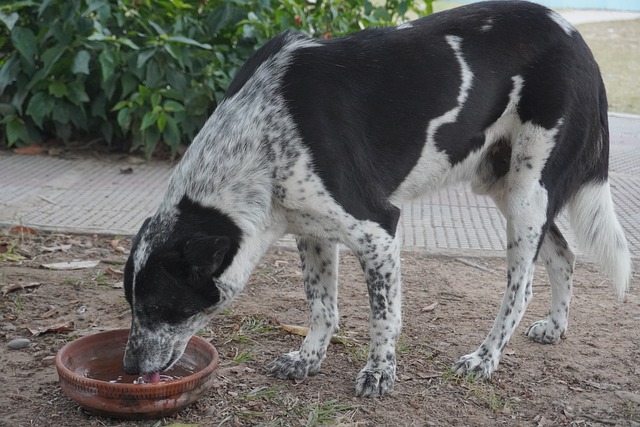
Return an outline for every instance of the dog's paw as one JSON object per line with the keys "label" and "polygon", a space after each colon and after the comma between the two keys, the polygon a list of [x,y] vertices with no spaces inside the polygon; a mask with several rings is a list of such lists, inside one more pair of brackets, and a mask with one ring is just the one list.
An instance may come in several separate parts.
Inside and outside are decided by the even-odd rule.
{"label": "dog's paw", "polygon": [[281,356],[272,362],[266,367],[269,374],[281,379],[304,380],[309,375],[316,373],[319,368],[319,363],[317,366],[313,366],[305,359],[301,355],[299,351],[295,351]]}
{"label": "dog's paw", "polygon": [[386,369],[370,369],[365,367],[358,375],[356,379],[356,395],[359,397],[380,397],[388,394],[393,390],[395,382],[395,373],[394,369],[390,367]]}
{"label": "dog's paw", "polygon": [[488,379],[496,368],[498,363],[496,359],[492,357],[487,353],[482,357],[478,355],[478,351],[461,357],[454,365],[452,369],[456,375],[465,376],[470,376],[478,380]]}
{"label": "dog's paw", "polygon": [[535,322],[529,326],[526,332],[527,336],[534,341],[544,344],[553,344],[560,341],[566,330],[566,326],[561,325],[560,323],[551,319],[544,319]]}

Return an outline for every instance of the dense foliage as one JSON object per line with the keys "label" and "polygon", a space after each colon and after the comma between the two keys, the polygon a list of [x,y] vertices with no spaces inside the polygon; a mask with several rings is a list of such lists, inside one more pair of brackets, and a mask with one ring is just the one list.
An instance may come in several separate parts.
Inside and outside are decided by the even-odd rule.
{"label": "dense foliage", "polygon": [[288,0],[280,1],[258,0],[55,0],[27,1],[11,2],[0,6],[0,143],[7,146],[19,146],[50,139],[62,140],[96,138],[132,150],[141,150],[149,157],[160,144],[166,144],[174,156],[179,144],[188,144],[222,98],[226,87],[242,63],[268,39],[286,29],[297,29],[316,37],[335,37],[361,28],[390,24],[402,19],[414,2],[394,0],[371,2],[367,0]]}

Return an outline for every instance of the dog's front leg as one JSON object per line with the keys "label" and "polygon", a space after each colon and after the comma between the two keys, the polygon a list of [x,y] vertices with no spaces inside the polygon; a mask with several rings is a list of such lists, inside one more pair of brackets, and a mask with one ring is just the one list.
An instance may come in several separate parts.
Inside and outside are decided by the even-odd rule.
{"label": "dog's front leg", "polygon": [[399,246],[398,237],[391,237],[385,232],[380,232],[376,234],[366,233],[358,240],[360,244],[356,252],[364,271],[367,282],[370,306],[370,346],[367,364],[359,373],[356,380],[356,395],[363,397],[376,397],[388,394],[392,391],[395,383],[396,369],[395,345],[401,331],[401,284]]}
{"label": "dog's front leg", "polygon": [[325,356],[332,334],[338,331],[337,280],[337,272],[338,268],[337,257],[338,252],[336,244],[323,239],[304,237],[297,240],[300,257],[302,262],[303,276],[306,295],[310,311],[310,327],[307,335],[302,344],[300,350],[284,354],[269,365],[268,369],[270,373],[280,378],[301,380],[310,375],[317,373]]}

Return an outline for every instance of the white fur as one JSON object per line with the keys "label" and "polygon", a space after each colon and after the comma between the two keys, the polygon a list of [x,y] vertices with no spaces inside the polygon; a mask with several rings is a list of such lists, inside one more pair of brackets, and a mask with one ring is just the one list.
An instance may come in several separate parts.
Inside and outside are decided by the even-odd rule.
{"label": "white fur", "polygon": [[579,246],[592,256],[595,261],[604,268],[607,276],[611,278],[615,290],[619,298],[623,298],[628,288],[632,269],[629,252],[624,234],[615,214],[611,197],[609,180],[582,187],[569,203],[568,208],[571,226],[575,232]]}

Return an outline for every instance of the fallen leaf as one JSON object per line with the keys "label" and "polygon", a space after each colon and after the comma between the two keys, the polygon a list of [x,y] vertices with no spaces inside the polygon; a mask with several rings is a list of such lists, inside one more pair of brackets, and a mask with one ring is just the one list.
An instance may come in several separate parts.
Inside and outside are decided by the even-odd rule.
{"label": "fallen leaf", "polygon": [[22,226],[14,226],[9,229],[9,233],[11,234],[18,235],[36,235],[37,233],[36,231],[30,228]]}
{"label": "fallen leaf", "polygon": [[19,290],[38,287],[42,285],[42,283],[36,282],[29,282],[31,283],[21,284],[9,284],[2,288],[2,295],[4,296],[8,294],[9,293]]}
{"label": "fallen leaf", "polygon": [[59,245],[47,247],[44,246],[40,249],[45,252],[53,252],[60,251],[64,252],[69,250],[72,246],[71,244],[68,244],[64,245]]}
{"label": "fallen leaf", "polygon": [[51,309],[44,313],[43,313],[41,317],[44,318],[50,318],[54,316],[54,315],[58,313],[58,309],[54,307],[51,308]]}
{"label": "fallen leaf", "polygon": [[66,262],[47,264],[42,264],[42,267],[49,269],[56,270],[74,270],[94,268],[98,265],[100,261],[72,261],[70,262]]}
{"label": "fallen leaf", "polygon": [[282,330],[288,333],[292,334],[306,337],[308,333],[308,328],[295,325],[293,325],[281,324],[280,326]]}
{"label": "fallen leaf", "polygon": [[37,155],[42,154],[48,151],[46,148],[41,145],[37,144],[33,144],[28,146],[15,148],[13,151],[17,154],[28,155]]}
{"label": "fallen leaf", "polygon": [[[309,329],[305,327],[294,325],[280,324],[280,328],[284,331],[291,334],[298,335],[306,337]],[[358,342],[354,339],[349,337],[337,335],[332,335],[330,342],[336,344],[341,344],[346,345],[350,342]]]}
{"label": "fallen leaf", "polygon": [[120,243],[120,239],[113,239],[115,240],[111,240],[110,244],[111,246],[114,250],[118,247]]}
{"label": "fallen leaf", "polygon": [[113,283],[112,288],[117,289],[123,289],[123,282],[119,282],[114,284]]}
{"label": "fallen leaf", "polygon": [[74,331],[74,322],[69,320],[63,320],[53,324],[38,328],[26,328],[31,332],[33,336],[38,336],[47,333],[51,332],[56,333],[66,333]]}
{"label": "fallen leaf", "polygon": [[438,302],[435,302],[431,304],[430,305],[425,307],[420,310],[422,312],[428,312],[433,311],[438,304]]}
{"label": "fallen leaf", "polygon": [[124,275],[123,271],[117,270],[110,267],[107,267],[105,271],[109,274],[116,277],[121,277]]}

